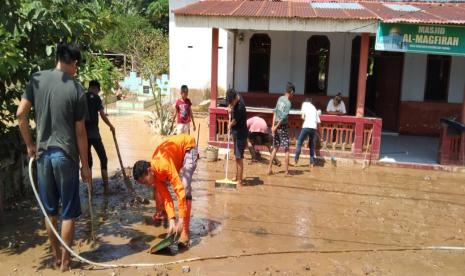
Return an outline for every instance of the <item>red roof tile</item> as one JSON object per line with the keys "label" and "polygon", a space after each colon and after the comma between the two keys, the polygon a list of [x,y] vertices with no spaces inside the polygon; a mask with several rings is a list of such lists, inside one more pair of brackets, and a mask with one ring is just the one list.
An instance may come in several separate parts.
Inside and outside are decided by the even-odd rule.
{"label": "red roof tile", "polygon": [[255,16],[258,12],[261,9],[259,8],[265,4],[265,2],[257,1],[245,1],[241,3],[243,4],[237,7],[239,8],[235,11],[234,15],[237,16]]}
{"label": "red roof tile", "polygon": [[289,11],[289,7],[290,3],[288,2],[270,2],[266,4],[265,4],[261,10],[257,13],[257,16],[270,17],[291,17],[291,15]]}
{"label": "red roof tile", "polygon": [[[373,20],[378,19],[387,22],[426,23],[445,24],[460,24],[465,25],[465,3],[444,3],[418,2],[405,0],[403,1],[394,1],[386,0],[382,2],[379,0],[367,0],[363,1],[349,0],[302,0],[270,1],[260,0],[256,1],[242,0],[208,0],[197,2],[175,10],[173,14],[180,15],[215,16],[244,17],[307,18],[321,18],[341,20],[353,19],[364,20]],[[341,8],[327,8],[325,4],[323,8],[313,8],[311,3],[334,3],[332,5],[337,5],[337,3],[347,3],[350,2],[356,2],[361,5],[362,9],[350,9],[345,5]],[[412,8],[419,8],[419,11],[404,11],[394,10],[384,5],[385,3],[400,5],[408,5]]]}
{"label": "red roof tile", "polygon": [[291,14],[295,16],[294,17],[304,18],[308,18],[315,17],[316,15],[315,10],[307,3],[293,3],[291,6]]}

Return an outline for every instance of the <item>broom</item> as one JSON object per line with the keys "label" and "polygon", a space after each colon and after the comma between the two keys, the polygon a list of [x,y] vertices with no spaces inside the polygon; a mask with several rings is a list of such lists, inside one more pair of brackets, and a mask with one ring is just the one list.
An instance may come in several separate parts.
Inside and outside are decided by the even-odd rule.
{"label": "broom", "polygon": [[365,154],[362,166],[362,170],[364,170],[370,166],[371,164],[371,150],[370,153],[370,157],[367,165],[367,155],[368,151],[370,148],[372,144],[373,129],[371,129],[369,133],[368,142],[366,147]]}
{"label": "broom", "polygon": [[330,157],[331,163],[334,166],[336,166],[337,162],[336,163],[336,158],[332,152],[326,147],[328,146],[323,147],[321,144],[321,136],[319,132],[316,133],[316,134],[318,137],[318,141],[320,144],[320,150],[322,149],[327,152],[328,156]]}
{"label": "broom", "polygon": [[229,112],[228,132],[227,133],[227,149],[225,167],[225,177],[224,179],[216,180],[215,183],[215,188],[225,187],[226,188],[231,188],[235,189],[237,186],[237,181],[230,180],[228,177],[229,159],[229,154],[230,134],[230,127],[229,127],[231,123],[231,113]]}

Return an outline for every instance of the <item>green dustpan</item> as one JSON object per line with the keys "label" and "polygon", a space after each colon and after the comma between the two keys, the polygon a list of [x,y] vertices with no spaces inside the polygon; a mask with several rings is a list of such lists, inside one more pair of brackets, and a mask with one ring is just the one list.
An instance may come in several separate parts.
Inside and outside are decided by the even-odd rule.
{"label": "green dustpan", "polygon": [[160,251],[167,248],[176,243],[179,239],[179,237],[175,234],[171,234],[156,244],[154,245],[149,249],[149,253],[151,254],[155,254]]}

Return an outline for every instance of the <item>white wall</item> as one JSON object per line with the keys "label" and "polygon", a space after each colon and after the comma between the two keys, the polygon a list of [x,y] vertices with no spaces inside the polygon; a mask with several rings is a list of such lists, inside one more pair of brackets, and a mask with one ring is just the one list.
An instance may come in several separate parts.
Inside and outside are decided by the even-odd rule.
{"label": "white wall", "polygon": [[404,101],[423,101],[426,81],[426,75],[427,55],[421,54],[406,53],[404,56],[404,64],[402,81],[401,100]]}
{"label": "white wall", "polygon": [[[404,62],[401,97],[401,101],[423,101],[426,82],[427,54],[422,54],[406,53],[405,55]],[[462,103],[464,99],[463,97],[465,86],[465,57],[452,56],[449,84],[448,99],[448,103]]]}
{"label": "white wall", "polygon": [[337,93],[341,93],[345,96],[349,96],[350,77],[351,61],[351,49],[353,36],[348,34],[333,33],[328,35],[331,44],[330,55],[330,64],[328,76],[329,76],[327,94],[330,95],[336,95]]}
{"label": "white wall", "polygon": [[287,82],[291,80],[291,62],[292,40],[291,41],[292,33],[290,32],[272,32],[270,36],[271,36],[271,46],[270,69],[270,76],[269,91],[273,92],[284,93]]}
{"label": "white wall", "polygon": [[291,66],[290,81],[294,84],[296,88],[296,92],[299,94],[304,94],[305,86],[305,81],[306,59],[306,49],[307,45],[308,33],[302,32],[292,32],[292,39],[291,44],[292,42],[291,59]]}
{"label": "white wall", "polygon": [[[289,32],[281,31],[255,31],[239,30],[238,33],[243,33],[243,41],[237,39],[235,61],[235,69],[232,68],[233,60],[233,53],[234,33],[220,29],[219,48],[219,57],[218,80],[220,90],[233,86],[239,91],[248,91],[249,43],[251,36],[255,33],[267,33],[271,39],[270,79],[269,90],[273,93],[282,93],[287,82],[291,81],[295,84],[297,94],[304,94],[305,84],[306,51],[307,41],[312,35],[326,35],[330,40],[331,46],[327,95],[334,95],[340,91],[344,96],[349,96],[352,39],[357,34],[341,33]],[[178,88],[183,84],[187,84],[192,89],[205,89],[210,87],[211,57],[211,28],[201,28],[179,27],[175,25],[174,16],[170,12],[170,71],[171,87]],[[424,95],[426,72],[427,55],[421,54],[405,53],[401,95],[401,101],[423,101]],[[455,103],[462,103],[465,84],[465,57],[453,57],[452,62],[448,98],[448,102]],[[170,11],[197,1],[195,0],[170,0]],[[232,81],[234,73],[234,86]]]}
{"label": "white wall", "polygon": [[449,85],[448,98],[448,102],[453,103],[462,103],[465,99],[464,100],[465,80],[465,57],[453,56],[451,64],[451,72]]}
{"label": "white wall", "polygon": [[[169,38],[170,76],[171,88],[179,89],[182,84],[187,84],[190,89],[201,89],[199,90],[209,89],[211,76],[211,46],[212,30],[209,28],[202,28],[180,27],[176,26],[171,10],[188,5],[186,4],[197,2],[196,0],[169,0],[170,15],[169,30]],[[228,32],[220,29],[219,34],[219,47],[218,51],[219,55],[218,60],[218,85],[220,89],[226,89],[228,76],[227,72],[228,58]]]}
{"label": "white wall", "polygon": [[282,93],[288,80],[293,82],[296,87],[296,94],[304,94],[305,84],[306,53],[307,41],[312,35],[326,35],[330,41],[330,56],[328,78],[328,87],[327,91],[328,95],[334,95],[340,92],[345,96],[349,95],[350,74],[351,44],[353,36],[348,34],[334,33],[324,34],[320,33],[271,31],[265,32],[239,31],[244,34],[244,40],[237,43],[236,55],[235,82],[235,88],[239,91],[248,91],[249,44],[250,39],[254,33],[265,33],[269,35],[271,39],[270,76],[269,90],[273,93]]}
{"label": "white wall", "polygon": [[248,32],[243,32],[239,31],[239,33],[243,33],[243,39],[241,40],[237,39],[235,60],[234,81],[234,88],[238,91],[248,91],[248,75],[249,53],[249,43],[252,33]]}

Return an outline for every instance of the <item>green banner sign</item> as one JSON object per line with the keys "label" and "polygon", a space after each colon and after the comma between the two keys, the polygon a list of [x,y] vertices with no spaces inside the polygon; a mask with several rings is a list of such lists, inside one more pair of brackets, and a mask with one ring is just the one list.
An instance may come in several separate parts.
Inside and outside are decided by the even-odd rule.
{"label": "green banner sign", "polygon": [[379,22],[377,31],[375,49],[381,51],[411,52],[453,55],[465,55],[465,26],[435,25],[385,23]]}

